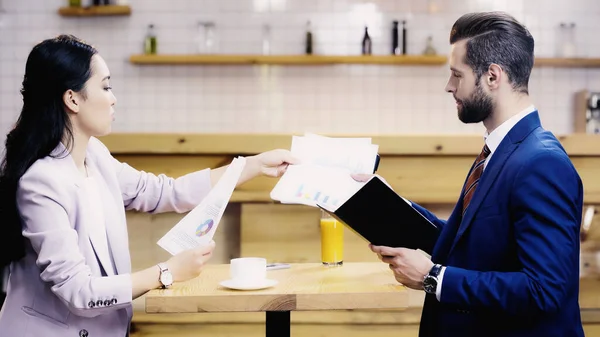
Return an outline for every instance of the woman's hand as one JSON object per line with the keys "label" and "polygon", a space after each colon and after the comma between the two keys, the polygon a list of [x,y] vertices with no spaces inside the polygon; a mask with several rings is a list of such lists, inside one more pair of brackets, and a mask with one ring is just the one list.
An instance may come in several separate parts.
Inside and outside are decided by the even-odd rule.
{"label": "woman's hand", "polygon": [[215,242],[212,240],[210,244],[193,249],[186,250],[170,258],[166,263],[173,277],[173,282],[182,282],[197,277],[206,263],[211,257],[215,247]]}
{"label": "woman's hand", "polygon": [[[258,154],[253,156],[246,157],[246,164],[236,186],[240,186],[246,182],[261,175],[271,177],[280,178],[285,172],[290,164],[299,164],[299,160],[291,155],[290,151],[281,149],[277,149]],[[211,183],[213,187],[219,180],[229,165],[211,170]]]}
{"label": "woman's hand", "polygon": [[290,164],[298,164],[299,162],[298,158],[293,157],[290,151],[281,149],[277,149],[261,153],[255,156],[249,158],[253,163],[257,171],[256,170],[257,175],[263,175],[277,178],[282,176],[285,172]]}

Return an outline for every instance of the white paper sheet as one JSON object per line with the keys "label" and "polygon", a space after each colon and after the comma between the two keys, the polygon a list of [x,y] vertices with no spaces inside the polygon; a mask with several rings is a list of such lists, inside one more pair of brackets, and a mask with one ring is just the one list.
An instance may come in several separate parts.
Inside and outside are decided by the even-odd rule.
{"label": "white paper sheet", "polygon": [[371,138],[332,138],[310,134],[304,137],[294,136],[292,140],[291,153],[300,160],[303,165],[317,165],[327,167],[335,167],[347,169],[352,173],[358,173],[371,174],[373,171],[378,151],[378,145],[371,144]]}
{"label": "white paper sheet", "polygon": [[270,194],[271,198],[283,203],[300,204],[317,207],[317,204],[324,206],[328,209],[335,209],[356,192],[364,183],[356,182],[350,175],[354,173],[372,174],[376,161],[378,149],[378,145],[372,144],[370,138],[335,138],[306,133],[304,136],[294,136],[292,140],[291,153],[300,160],[301,164],[289,166],[286,172],[280,179]]}
{"label": "white paper sheet", "polygon": [[207,244],[212,240],[222,216],[244,168],[246,161],[242,156],[234,159],[219,180],[203,200],[156,243],[174,256],[184,250],[198,247]]}

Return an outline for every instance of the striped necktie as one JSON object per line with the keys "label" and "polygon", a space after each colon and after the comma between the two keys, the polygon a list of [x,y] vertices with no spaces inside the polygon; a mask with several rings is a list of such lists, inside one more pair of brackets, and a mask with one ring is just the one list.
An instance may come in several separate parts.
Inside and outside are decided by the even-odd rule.
{"label": "striped necktie", "polygon": [[475,164],[469,176],[465,185],[465,189],[463,201],[463,210],[462,214],[464,215],[469,204],[474,194],[479,181],[484,169],[484,164],[486,159],[491,152],[486,143],[483,148],[481,152],[476,159]]}

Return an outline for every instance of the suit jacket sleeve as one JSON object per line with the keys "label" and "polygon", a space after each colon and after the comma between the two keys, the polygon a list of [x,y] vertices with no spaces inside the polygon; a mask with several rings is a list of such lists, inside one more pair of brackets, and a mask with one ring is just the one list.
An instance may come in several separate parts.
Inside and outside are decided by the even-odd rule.
{"label": "suit jacket sleeve", "polygon": [[[439,233],[441,233],[442,229],[445,225],[447,222],[447,220],[439,219],[436,215],[429,211],[425,208],[411,201],[411,205],[420,213],[431,222],[436,226],[439,228],[438,233]],[[427,251],[427,253],[431,255],[433,251]],[[435,243],[434,241],[431,245],[431,247],[434,247]],[[439,234],[438,234],[438,238],[439,238]],[[437,237],[435,240],[437,241]]]}
{"label": "suit jacket sleeve", "polygon": [[112,156],[107,148],[99,140],[94,139],[104,152],[104,159],[111,161],[117,176],[126,210],[133,210],[151,213],[172,212],[182,213],[189,211],[199,204],[211,189],[210,168],[188,174],[175,179],[162,174],[157,175],[137,170],[129,165],[119,161]]}
{"label": "suit jacket sleeve", "polygon": [[441,302],[453,304],[462,307],[496,309],[513,315],[532,315],[557,312],[566,296],[567,284],[578,280],[579,254],[579,229],[583,196],[583,190],[580,179],[567,156],[562,153],[547,150],[529,159],[519,170],[512,184],[511,201],[511,219],[522,269],[514,272],[481,272],[452,267],[447,267],[443,280]]}
{"label": "suit jacket sleeve", "polygon": [[[73,314],[86,317],[92,317],[129,306],[132,300],[132,283],[130,274],[124,274],[115,276],[99,277],[92,276],[91,271],[79,249],[77,232],[72,225],[68,215],[67,210],[74,207],[74,203],[68,201],[74,197],[69,195],[67,188],[56,176],[39,166],[34,166],[21,178],[17,191],[17,205],[22,219],[23,233],[24,237],[29,240],[33,249],[37,254],[36,263],[40,270],[40,276],[43,281],[48,283],[53,293],[64,302]],[[87,304],[98,299],[111,305],[91,307]]]}
{"label": "suit jacket sleeve", "polygon": [[429,211],[425,208],[411,201],[412,206],[420,213],[435,225],[439,228],[440,232],[445,225],[447,221],[448,220],[439,219],[436,215]]}

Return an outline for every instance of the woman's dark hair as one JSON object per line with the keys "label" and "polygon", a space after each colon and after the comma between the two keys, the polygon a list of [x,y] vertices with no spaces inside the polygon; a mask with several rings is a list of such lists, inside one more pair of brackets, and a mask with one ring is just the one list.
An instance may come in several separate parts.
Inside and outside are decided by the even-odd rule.
{"label": "woman's dark hair", "polygon": [[453,26],[450,35],[450,45],[467,38],[465,62],[473,69],[477,81],[487,71],[492,63],[500,65],[507,74],[509,81],[516,92],[528,93],[528,84],[530,75],[534,62],[534,39],[525,26],[521,24],[513,17],[503,12],[483,12],[465,14],[458,19]]}
{"label": "woman's dark hair", "polygon": [[28,57],[21,92],[23,100],[23,107],[15,126],[7,135],[5,145],[5,154],[0,167],[0,226],[2,234],[0,238],[0,268],[23,257],[25,252],[25,243],[22,234],[22,225],[16,202],[16,192],[19,180],[35,161],[50,155],[62,140],[66,148],[70,150],[73,140],[73,135],[71,123],[63,101],[63,95],[68,89],[85,94],[84,85],[91,76],[91,59],[97,52],[93,47],[70,35],[61,35],[57,37],[42,41],[33,48]]}

